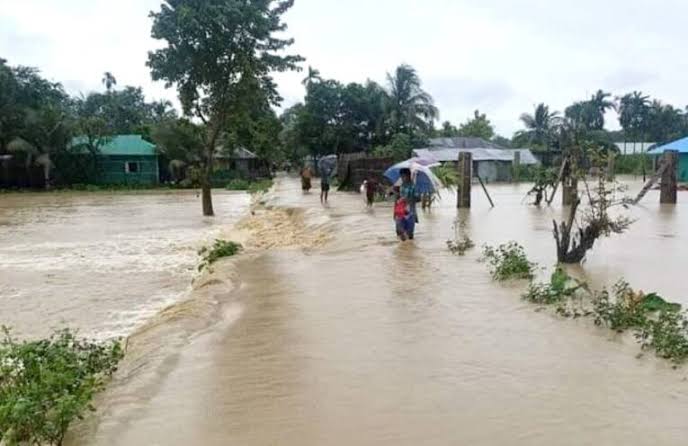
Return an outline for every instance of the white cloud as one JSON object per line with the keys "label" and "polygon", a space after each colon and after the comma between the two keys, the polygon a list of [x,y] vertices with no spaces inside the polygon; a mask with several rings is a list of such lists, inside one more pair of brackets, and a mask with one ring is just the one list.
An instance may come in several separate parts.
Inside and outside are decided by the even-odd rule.
{"label": "white cloud", "polygon": [[[519,128],[518,116],[542,101],[559,110],[603,87],[618,95],[635,88],[681,107],[688,103],[688,93],[683,84],[688,63],[680,50],[688,35],[683,19],[688,13],[688,3],[683,0],[481,0],[298,0],[286,17],[290,33],[297,40],[294,50],[308,58],[306,63],[319,68],[323,75],[347,82],[373,79],[384,83],[385,73],[404,61],[416,67],[441,109],[442,117],[460,124],[477,109],[487,113],[499,132],[508,135]],[[149,10],[158,8],[160,0],[119,0],[116,5],[106,0],[0,0],[0,55],[14,64],[38,66],[51,79],[62,81],[71,92],[101,89],[100,80],[104,71],[113,71],[120,84],[142,85],[150,98],[174,97],[175,93],[152,81],[145,63],[148,51],[158,44],[150,38]],[[286,106],[303,97],[302,72],[277,76]]]}

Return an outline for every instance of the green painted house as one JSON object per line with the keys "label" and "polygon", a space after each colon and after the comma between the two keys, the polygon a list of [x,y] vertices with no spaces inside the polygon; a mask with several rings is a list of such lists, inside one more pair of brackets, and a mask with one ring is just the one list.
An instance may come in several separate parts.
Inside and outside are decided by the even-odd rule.
{"label": "green painted house", "polygon": [[[155,185],[159,183],[159,163],[155,145],[145,140],[139,135],[117,135],[107,139],[106,143],[100,147],[98,156],[100,173],[98,183],[113,185],[135,184],[140,185]],[[71,144],[76,147],[85,143],[85,137],[77,137]]]}

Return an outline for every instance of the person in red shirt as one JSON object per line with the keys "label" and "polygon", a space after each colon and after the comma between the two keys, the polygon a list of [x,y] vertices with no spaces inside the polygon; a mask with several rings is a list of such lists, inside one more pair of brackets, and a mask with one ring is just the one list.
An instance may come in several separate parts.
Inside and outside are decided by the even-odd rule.
{"label": "person in red shirt", "polygon": [[398,195],[394,206],[394,217],[397,235],[402,241],[406,241],[408,237],[407,222],[409,218],[410,214],[410,210],[409,205],[406,199]]}

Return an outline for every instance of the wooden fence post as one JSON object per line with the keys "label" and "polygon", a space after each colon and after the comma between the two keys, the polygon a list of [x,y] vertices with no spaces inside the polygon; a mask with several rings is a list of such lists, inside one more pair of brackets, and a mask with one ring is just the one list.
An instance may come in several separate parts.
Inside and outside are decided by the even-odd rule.
{"label": "wooden fence post", "polygon": [[665,204],[677,204],[677,179],[678,157],[678,151],[666,151],[663,156],[664,160],[663,162],[667,167],[662,174],[661,183],[660,203]]}
{"label": "wooden fence post", "polygon": [[457,204],[457,208],[470,208],[471,206],[472,167],[472,153],[468,152],[460,152],[458,159],[458,182],[457,193],[458,197]]}
{"label": "wooden fence post", "polygon": [[517,150],[517,151],[514,152],[513,167],[513,172],[512,176],[514,182],[519,182],[520,180],[520,174],[521,156],[521,152]]}

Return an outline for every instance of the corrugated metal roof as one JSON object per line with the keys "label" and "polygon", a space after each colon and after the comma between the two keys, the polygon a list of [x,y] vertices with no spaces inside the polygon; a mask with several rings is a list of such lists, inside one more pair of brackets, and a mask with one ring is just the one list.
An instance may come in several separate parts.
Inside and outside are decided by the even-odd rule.
{"label": "corrugated metal roof", "polygon": [[[107,143],[100,147],[100,153],[104,155],[124,155],[147,156],[152,156],[156,155],[155,145],[143,139],[141,135],[117,135],[108,139]],[[81,146],[87,143],[87,139],[84,135],[73,139],[72,144],[73,147]]]}
{"label": "corrugated metal roof", "polygon": [[520,152],[521,156],[521,164],[528,165],[539,164],[539,162],[529,149],[517,149],[513,150],[509,149],[477,148],[468,149],[448,148],[432,149],[418,149],[414,150],[415,155],[419,157],[431,157],[436,159],[441,162],[453,162],[458,160],[459,153],[464,152],[471,152],[474,161],[496,161],[513,162],[515,152]]}
{"label": "corrugated metal roof", "polygon": [[657,153],[662,153],[668,150],[675,150],[681,153],[688,153],[688,136],[683,138],[664,145],[656,147],[650,150],[650,152]]}
{"label": "corrugated metal roof", "polygon": [[441,138],[434,138],[430,139],[430,146],[433,148],[450,148],[471,149],[478,148],[501,149],[505,149],[503,147],[479,137],[445,137]]}

